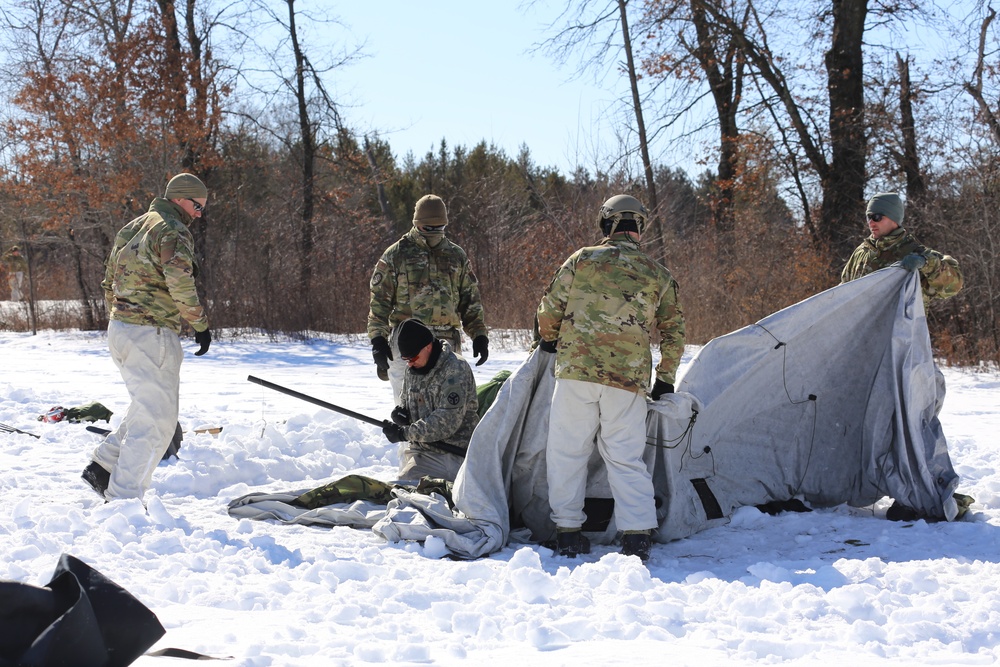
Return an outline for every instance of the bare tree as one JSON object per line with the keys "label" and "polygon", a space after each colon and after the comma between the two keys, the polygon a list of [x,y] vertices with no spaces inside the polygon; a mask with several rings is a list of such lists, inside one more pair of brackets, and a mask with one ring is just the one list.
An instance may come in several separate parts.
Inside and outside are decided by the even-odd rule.
{"label": "bare tree", "polygon": [[897,52],[896,57],[897,70],[899,78],[899,96],[900,128],[902,139],[902,148],[895,156],[906,177],[906,194],[908,203],[917,203],[925,196],[927,188],[925,178],[921,169],[917,141],[916,125],[913,109],[913,101],[916,95],[910,76],[909,57],[904,58]]}
{"label": "bare tree", "polygon": [[[738,173],[740,132],[738,122],[742,99],[745,70],[744,61],[736,43],[725,29],[721,29],[708,11],[706,0],[645,0],[646,32],[656,36],[647,43],[646,71],[653,76],[674,78],[685,85],[701,89],[706,84],[714,104],[715,120],[718,130],[718,159],[712,208],[716,228],[724,232],[732,231],[735,190]],[[745,26],[749,9],[744,5],[742,19],[733,19]],[[729,14],[738,10],[735,4]]]}
{"label": "bare tree", "polygon": [[[762,81],[773,97],[764,97],[764,104],[777,106],[792,132],[811,169],[818,175],[823,197],[819,222],[816,226],[817,241],[831,251],[831,265],[841,265],[853,248],[856,225],[863,211],[865,179],[866,139],[864,120],[863,38],[867,11],[867,0],[832,0],[829,11],[831,22],[831,43],[824,55],[827,99],[827,127],[825,133],[812,121],[809,110],[797,96],[783,70],[784,60],[769,47],[768,33],[756,7],[751,2],[748,25],[742,25],[714,2],[705,2],[705,9],[731,36],[752,67],[751,74]],[[829,158],[824,147],[829,144]]]}
{"label": "bare tree", "polygon": [[[644,98],[639,85],[639,76],[633,52],[633,38],[629,26],[629,0],[587,0],[577,3],[569,2],[553,25],[564,24],[541,45],[560,62],[565,62],[570,53],[579,52],[584,60],[577,74],[588,71],[601,72],[607,68],[609,60],[614,60],[628,79],[630,94],[630,114],[638,140],[638,148],[644,176],[646,202],[650,210],[648,237],[662,241],[662,236],[655,176],[650,151],[650,142],[643,113]],[[625,62],[616,60],[620,56]]]}
{"label": "bare tree", "polygon": [[627,0],[617,0],[626,66],[632,98],[632,103],[639,143],[639,147],[646,183],[647,203],[651,212],[650,221],[650,232],[654,238],[660,238],[662,234],[657,193],[653,167],[650,157],[649,146],[644,119],[641,99],[638,83],[638,77],[633,55],[632,38],[629,29],[627,6]]}
{"label": "bare tree", "polygon": [[987,13],[980,26],[976,61],[970,81],[964,82],[963,87],[977,104],[982,122],[987,126],[996,144],[1000,147],[1000,119],[987,101],[984,92],[984,72],[987,68],[986,61],[986,52],[987,40],[990,26],[996,17],[996,11],[990,6]]}
{"label": "bare tree", "polygon": [[[318,24],[337,23],[297,10],[295,0],[284,0],[285,13],[280,15],[263,0],[255,4],[259,14],[268,18],[263,25],[256,25],[248,29],[254,31],[278,28],[281,40],[278,49],[267,49],[260,55],[270,63],[266,71],[244,72],[251,89],[263,94],[265,111],[275,111],[286,101],[290,101],[294,109],[296,132],[292,135],[274,131],[274,135],[296,156],[299,170],[298,235],[299,266],[298,297],[305,306],[301,311],[309,319],[313,310],[309,305],[313,298],[313,269],[315,264],[317,163],[332,152],[324,148],[329,142],[337,144],[350,135],[342,119],[339,105],[325,83],[325,76],[358,57],[361,48],[342,49],[331,63],[324,58],[322,63],[315,62],[309,55],[310,48],[302,39],[304,24]],[[312,48],[325,51],[326,45]],[[307,329],[311,323],[307,321],[302,326]]]}

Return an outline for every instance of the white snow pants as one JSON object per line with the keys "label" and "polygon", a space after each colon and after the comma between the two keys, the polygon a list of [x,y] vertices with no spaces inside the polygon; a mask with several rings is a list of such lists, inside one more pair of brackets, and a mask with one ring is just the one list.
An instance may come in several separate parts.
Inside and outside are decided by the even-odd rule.
{"label": "white snow pants", "polygon": [[150,486],[153,472],[169,445],[176,429],[179,409],[179,374],[183,354],[178,335],[169,329],[129,324],[113,320],[109,324],[108,339],[111,356],[120,371],[130,396],[131,402],[120,425],[94,451],[93,460],[112,473],[106,495],[107,499],[124,498],[142,498]]}
{"label": "white snow pants", "polygon": [[587,465],[595,444],[606,465],[609,483],[614,500],[614,516],[618,530],[645,530],[657,527],[654,493],[651,476],[642,457],[645,448],[647,407],[644,395],[595,383],[557,378],[552,398],[546,454],[547,479],[551,517],[558,528],[580,528],[587,518],[583,510],[587,481]]}
{"label": "white snow pants", "polygon": [[11,272],[9,276],[8,281],[11,291],[11,301],[20,301],[24,299],[23,285],[24,279],[24,273],[21,271]]}

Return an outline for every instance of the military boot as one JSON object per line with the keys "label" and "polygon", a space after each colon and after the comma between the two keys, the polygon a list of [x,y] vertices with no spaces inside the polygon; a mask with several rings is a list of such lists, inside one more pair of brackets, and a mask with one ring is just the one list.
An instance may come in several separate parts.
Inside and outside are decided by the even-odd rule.
{"label": "military boot", "polygon": [[651,540],[650,535],[646,532],[639,532],[635,533],[627,533],[623,535],[621,553],[626,556],[635,555],[639,557],[642,562],[647,561],[650,555],[651,547]]}
{"label": "military boot", "polygon": [[557,553],[562,556],[574,558],[579,554],[590,554],[590,544],[588,539],[578,530],[558,532],[557,543]]}
{"label": "military boot", "polygon": [[95,461],[92,461],[85,469],[81,475],[82,479],[88,483],[102,498],[105,498],[105,493],[109,485],[111,474]]}

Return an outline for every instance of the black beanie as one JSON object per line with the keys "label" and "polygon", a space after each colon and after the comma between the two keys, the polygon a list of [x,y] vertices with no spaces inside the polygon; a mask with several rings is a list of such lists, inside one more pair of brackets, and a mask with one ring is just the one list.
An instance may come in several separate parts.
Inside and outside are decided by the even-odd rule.
{"label": "black beanie", "polygon": [[432,332],[421,321],[414,319],[409,319],[402,322],[399,326],[399,330],[397,336],[397,345],[401,356],[405,358],[412,358],[417,356],[422,349],[433,342],[435,338]]}

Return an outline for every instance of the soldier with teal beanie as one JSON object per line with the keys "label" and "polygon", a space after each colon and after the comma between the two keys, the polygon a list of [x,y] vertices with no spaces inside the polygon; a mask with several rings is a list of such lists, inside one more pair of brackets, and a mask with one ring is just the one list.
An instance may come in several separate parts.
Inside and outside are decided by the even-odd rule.
{"label": "soldier with teal beanie", "polygon": [[550,507],[557,530],[557,552],[570,557],[589,551],[589,543],[581,531],[586,515],[583,511],[588,461],[595,445],[604,459],[614,500],[616,525],[623,533],[621,553],[649,558],[652,530],[658,525],[651,477],[643,460],[646,440],[646,392],[651,379],[653,331],[659,333],[661,357],[650,394],[654,401],[672,391],[685,340],[685,325],[676,282],[667,269],[646,255],[639,246],[648,213],[640,201],[626,194],[609,198],[600,209],[598,224],[605,237],[600,244],[575,251],[559,268],[536,310],[541,351],[555,354],[554,369],[556,380],[551,404],[546,460]]}
{"label": "soldier with teal beanie", "polygon": [[128,223],[118,232],[106,264],[106,274],[102,283],[109,314],[108,342],[111,355],[125,382],[131,402],[119,427],[96,448],[82,476],[104,499],[142,498],[150,486],[153,471],[174,437],[178,416],[180,367],[183,356],[179,336],[184,321],[195,331],[199,357],[207,352],[212,339],[207,316],[198,296],[195,281],[197,270],[193,238],[188,226],[201,216],[207,203],[208,191],[202,180],[192,174],[180,173],[169,180],[162,197],[154,198],[147,212]]}
{"label": "soldier with teal beanie", "polygon": [[899,195],[893,192],[875,194],[868,202],[866,210],[867,225],[870,235],[855,250],[842,271],[841,282],[845,283],[899,262],[903,269],[919,272],[922,292],[925,299],[946,299],[958,293],[963,288],[963,277],[957,260],[950,256],[927,248],[920,244],[912,234],[902,227],[904,216],[904,204]]}
{"label": "soldier with teal beanie", "polygon": [[[866,222],[870,234],[853,252],[841,273],[841,283],[845,283],[898,263],[900,267],[908,271],[918,271],[923,300],[947,299],[958,293],[963,287],[964,279],[956,258],[922,246],[903,226],[905,207],[901,198],[896,192],[882,192],[874,195],[866,205]],[[919,514],[896,499],[887,511],[885,516],[891,520],[909,521],[921,518]],[[954,494],[961,513],[965,512],[972,501],[971,497],[960,494]],[[935,381],[940,388],[940,396],[944,396],[945,379],[942,373],[936,368]]]}

